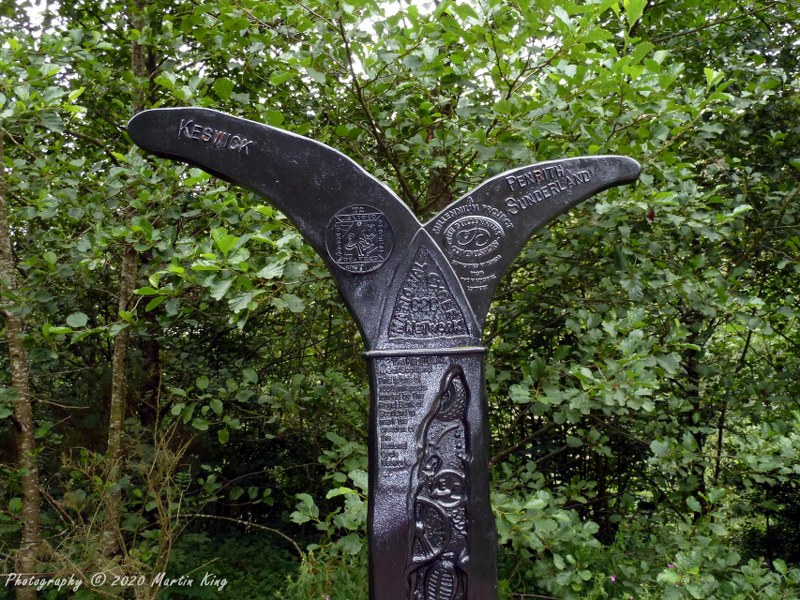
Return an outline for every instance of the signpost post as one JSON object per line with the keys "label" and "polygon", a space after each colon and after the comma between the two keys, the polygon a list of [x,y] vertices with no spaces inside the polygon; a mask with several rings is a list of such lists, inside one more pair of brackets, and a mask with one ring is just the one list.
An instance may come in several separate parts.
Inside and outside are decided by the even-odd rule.
{"label": "signpost post", "polygon": [[492,600],[496,598],[496,532],[489,499],[489,438],[482,330],[497,281],[534,231],[583,200],[613,186],[635,182],[641,169],[636,161],[622,156],[596,156],[559,160],[523,167],[492,177],[423,225],[392,191],[340,152],[308,138],[206,108],[153,109],[134,116],[127,129],[135,144],[158,156],[187,162],[266,197],[285,213],[327,264],[348,307],[363,334],[370,375],[369,490],[370,597],[374,600]]}

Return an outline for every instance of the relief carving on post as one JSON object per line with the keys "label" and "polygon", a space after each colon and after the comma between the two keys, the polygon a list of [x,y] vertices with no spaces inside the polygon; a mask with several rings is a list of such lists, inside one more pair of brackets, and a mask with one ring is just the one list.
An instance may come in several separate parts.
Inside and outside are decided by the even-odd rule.
{"label": "relief carving on post", "polygon": [[463,370],[459,365],[453,365],[444,374],[439,391],[419,428],[417,442],[417,461],[412,470],[409,502],[411,515],[411,528],[409,560],[407,565],[409,600],[464,600],[467,592],[467,578],[463,567],[469,559],[469,545],[467,519],[468,464],[471,457],[468,441],[467,412],[470,396]]}

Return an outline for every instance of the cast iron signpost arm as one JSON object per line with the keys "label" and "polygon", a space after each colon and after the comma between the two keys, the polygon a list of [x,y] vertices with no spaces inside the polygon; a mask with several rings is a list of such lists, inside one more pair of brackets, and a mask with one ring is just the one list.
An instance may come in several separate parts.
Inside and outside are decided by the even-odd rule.
{"label": "cast iron signpost arm", "polygon": [[582,201],[610,187],[636,182],[641,168],[636,160],[622,156],[592,156],[544,162],[505,172],[488,180],[450,205],[424,225],[442,248],[463,285],[481,327],[485,321],[494,290],[501,276],[534,232]]}
{"label": "cast iron signpost arm", "polygon": [[450,206],[423,226],[395,194],[343,154],[318,142],[277,129],[207,109],[182,108],[142,111],[127,126],[134,143],[157,155],[187,162],[267,197],[287,215],[326,262],[363,335],[370,374],[369,491],[370,596],[374,600],[493,600],[496,596],[496,534],[489,498],[488,446],[489,438],[481,330],[496,283],[531,233],[582,200],[606,188],[636,180],[640,165],[627,157],[589,157],[541,163],[495,176]]}
{"label": "cast iron signpost arm", "polygon": [[[271,201],[295,224],[304,237],[324,260],[335,277],[341,293],[369,345],[376,338],[382,299],[394,273],[403,258],[401,249],[408,245],[419,228],[419,223],[408,207],[387,187],[343,154],[323,144],[285,131],[209,109],[189,108],[170,108],[144,111],[136,115],[128,125],[128,133],[137,145],[159,156],[193,164],[223,179],[252,190]],[[363,229],[375,234],[373,238],[358,237],[357,232]],[[346,231],[350,223],[356,229]]]}

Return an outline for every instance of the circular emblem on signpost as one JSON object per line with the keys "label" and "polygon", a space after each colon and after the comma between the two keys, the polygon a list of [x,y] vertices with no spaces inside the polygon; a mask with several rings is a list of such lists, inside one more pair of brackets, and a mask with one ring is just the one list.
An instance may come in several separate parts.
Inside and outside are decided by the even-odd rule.
{"label": "circular emblem on signpost", "polygon": [[477,215],[463,217],[452,222],[444,231],[444,241],[447,251],[455,258],[472,262],[485,262],[499,250],[504,232],[500,224],[496,221],[488,217]]}
{"label": "circular emblem on signpost", "polygon": [[341,268],[352,273],[368,273],[382,266],[391,253],[394,240],[391,225],[382,212],[366,204],[349,206],[337,212],[328,223],[325,239],[328,253],[332,261]]}

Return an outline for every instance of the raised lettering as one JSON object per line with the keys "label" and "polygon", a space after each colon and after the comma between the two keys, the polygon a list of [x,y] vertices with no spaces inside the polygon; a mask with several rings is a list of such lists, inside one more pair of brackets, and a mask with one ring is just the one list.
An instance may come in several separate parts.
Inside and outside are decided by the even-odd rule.
{"label": "raised lettering", "polygon": [[191,137],[191,132],[189,128],[193,124],[193,120],[187,120],[185,121],[182,119],[179,126],[178,138],[180,138],[183,133],[185,133],[186,137],[189,138]]}
{"label": "raised lettering", "polygon": [[241,145],[239,149],[240,153],[244,151],[244,154],[249,156],[249,154],[250,146],[254,144],[254,140],[243,140]]}
{"label": "raised lettering", "polygon": [[230,134],[224,131],[218,130],[214,136],[212,141],[212,145],[218,148],[224,148],[226,145]]}

